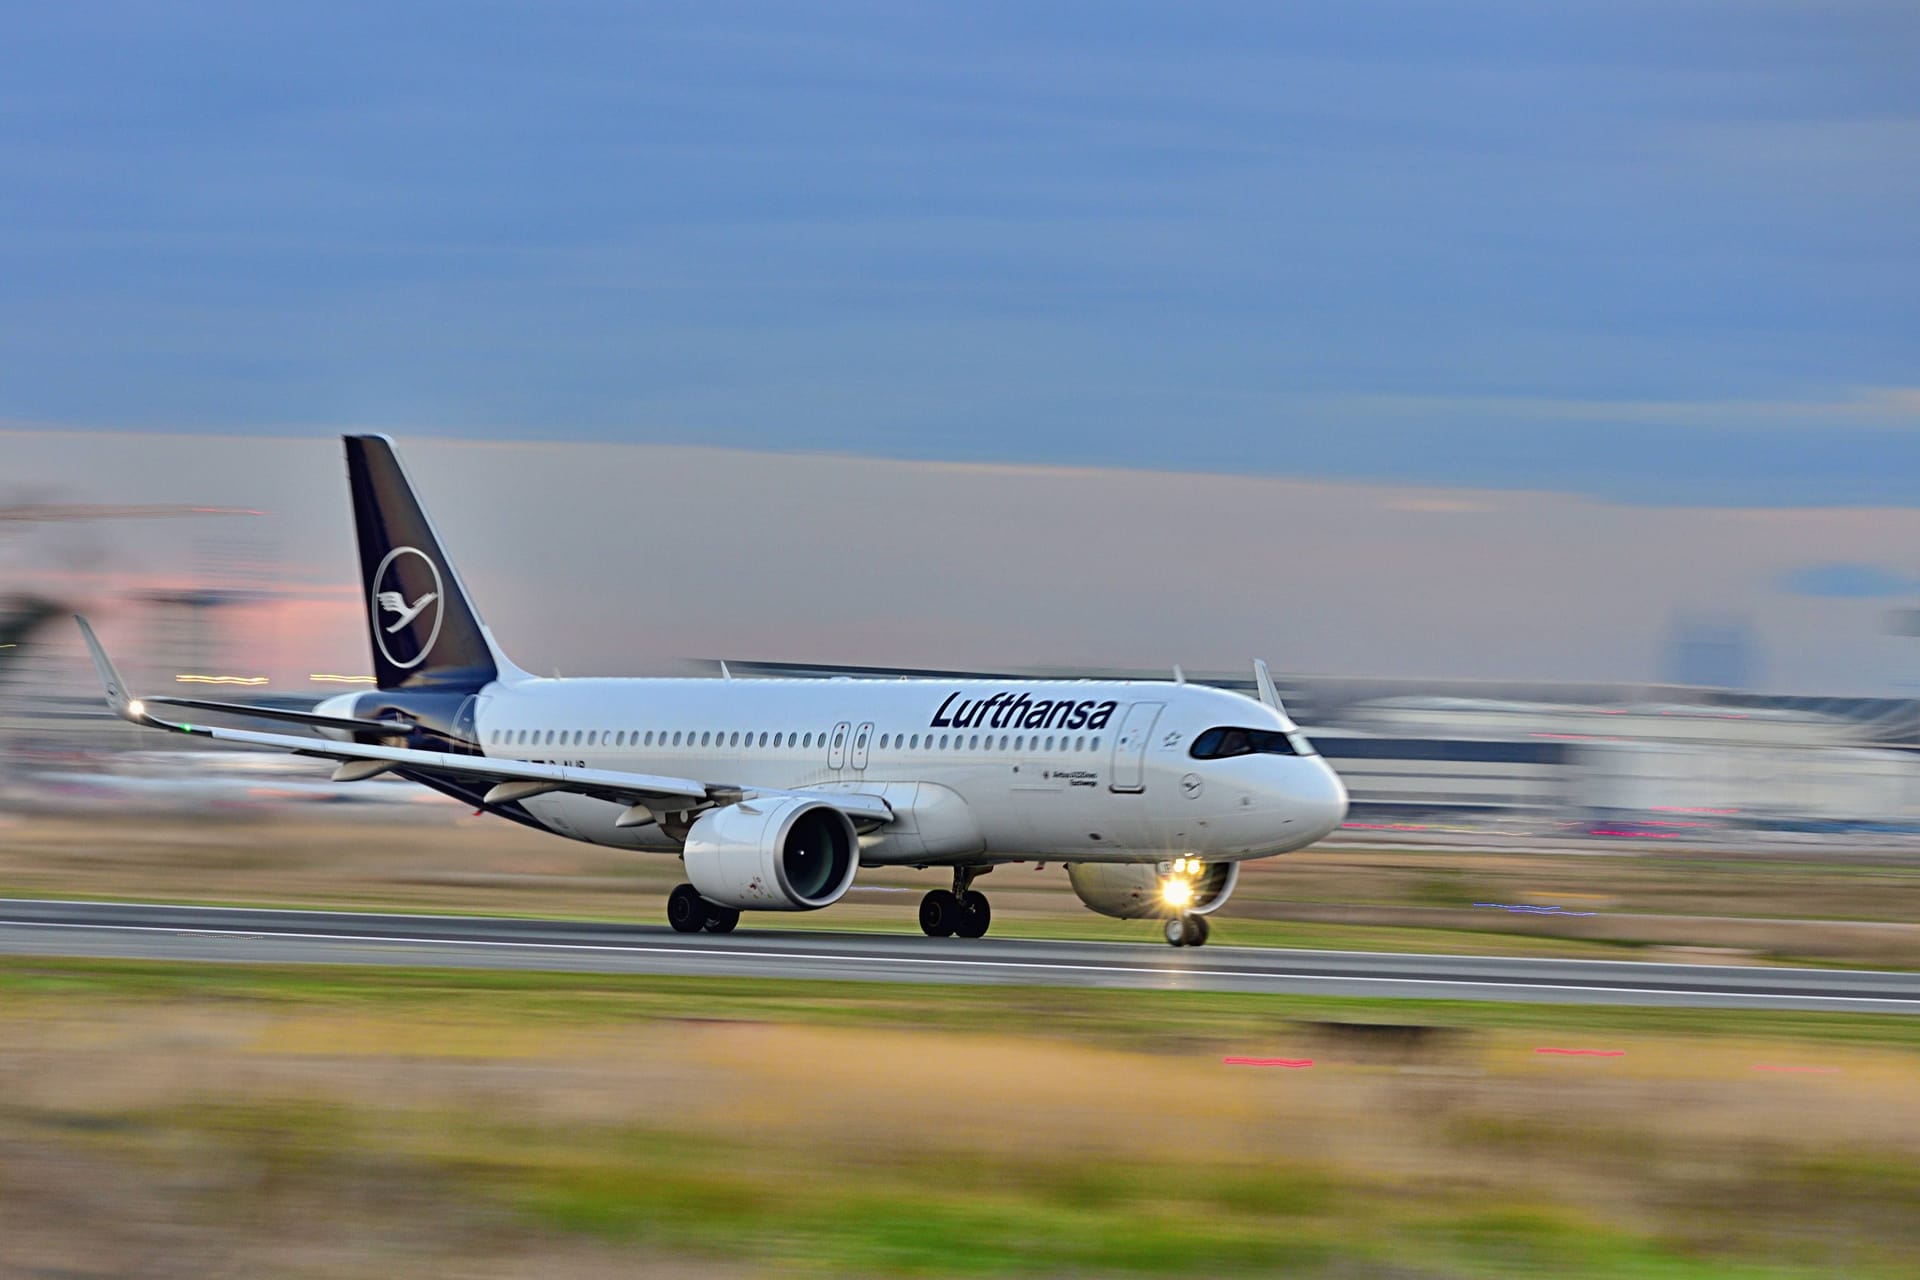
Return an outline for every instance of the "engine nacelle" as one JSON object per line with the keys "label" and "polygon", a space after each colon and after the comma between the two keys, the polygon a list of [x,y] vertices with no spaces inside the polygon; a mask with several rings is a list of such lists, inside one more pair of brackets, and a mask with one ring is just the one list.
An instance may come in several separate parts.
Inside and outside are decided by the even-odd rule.
{"label": "engine nacelle", "polygon": [[1183,907],[1172,906],[1163,890],[1171,875],[1162,873],[1160,865],[1145,863],[1072,863],[1067,867],[1071,887],[1086,906],[1099,913],[1118,918],[1168,917],[1180,914],[1210,915],[1227,901],[1236,886],[1240,870],[1238,861],[1208,864],[1198,875],[1185,877],[1191,886],[1191,897]]}
{"label": "engine nacelle", "polygon": [[823,908],[838,900],[852,884],[858,865],[858,841],[850,818],[830,804],[800,796],[746,801],[705,812],[690,827],[683,848],[686,877],[706,901],[731,908],[753,910],[810,910]]}

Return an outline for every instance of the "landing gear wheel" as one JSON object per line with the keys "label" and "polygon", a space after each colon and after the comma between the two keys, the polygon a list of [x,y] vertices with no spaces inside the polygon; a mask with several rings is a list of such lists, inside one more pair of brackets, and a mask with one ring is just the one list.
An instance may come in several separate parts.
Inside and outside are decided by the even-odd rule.
{"label": "landing gear wheel", "polygon": [[671,892],[667,906],[668,923],[677,933],[698,933],[707,925],[711,909],[691,884],[681,884]]}
{"label": "landing gear wheel", "polygon": [[991,908],[987,897],[978,891],[968,890],[958,898],[961,914],[954,931],[958,936],[969,939],[983,937],[988,930],[991,920]]}
{"label": "landing gear wheel", "polygon": [[1168,919],[1163,934],[1170,946],[1198,946],[1205,943],[1210,931],[1204,917],[1189,914]]}
{"label": "landing gear wheel", "polygon": [[1188,918],[1188,936],[1186,944],[1191,947],[1203,946],[1208,940],[1210,933],[1210,925],[1205,917],[1191,914]]}
{"label": "landing gear wheel", "polygon": [[718,934],[732,933],[739,921],[740,913],[737,909],[707,905],[708,914],[704,926],[706,931]]}
{"label": "landing gear wheel", "polygon": [[922,899],[919,910],[919,921],[924,933],[932,937],[945,937],[953,935],[963,919],[959,898],[949,890],[937,889],[929,892]]}

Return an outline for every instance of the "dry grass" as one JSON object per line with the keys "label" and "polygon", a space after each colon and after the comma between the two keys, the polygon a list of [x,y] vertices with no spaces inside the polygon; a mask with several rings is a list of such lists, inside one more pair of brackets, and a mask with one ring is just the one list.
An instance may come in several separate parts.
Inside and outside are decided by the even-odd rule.
{"label": "dry grass", "polygon": [[[661,1274],[1276,1274],[1312,1276],[1910,1276],[1920,1269],[1920,1052],[1901,1044],[1825,1041],[1812,1014],[1775,1036],[1764,1020],[1713,1014],[1699,1033],[1638,1028],[1624,1011],[1533,1010],[1550,1032],[1464,1016],[1444,1032],[1389,1036],[1300,1016],[1319,1007],[1352,1018],[1370,1007],[1161,994],[1034,992],[966,996],[943,1015],[929,1010],[951,992],[755,982],[578,979],[541,989],[482,977],[228,970],[198,985],[195,970],[36,961],[0,988],[0,1274],[591,1275],[641,1268]],[[1227,1068],[1225,1053],[1314,1060],[1302,1070]],[[1541,1046],[1624,1049],[1609,1058],[1539,1055]]]}

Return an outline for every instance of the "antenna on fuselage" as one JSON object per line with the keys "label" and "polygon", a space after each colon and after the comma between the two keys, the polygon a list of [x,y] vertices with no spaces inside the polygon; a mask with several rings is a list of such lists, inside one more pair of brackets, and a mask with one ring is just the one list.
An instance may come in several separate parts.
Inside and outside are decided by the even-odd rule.
{"label": "antenna on fuselage", "polygon": [[725,660],[719,660],[719,668],[723,679],[728,680],[732,679],[731,673],[728,665]]}
{"label": "antenna on fuselage", "polygon": [[1185,685],[1186,679],[1182,666],[1176,663],[1173,667],[1173,676],[1175,685]]}

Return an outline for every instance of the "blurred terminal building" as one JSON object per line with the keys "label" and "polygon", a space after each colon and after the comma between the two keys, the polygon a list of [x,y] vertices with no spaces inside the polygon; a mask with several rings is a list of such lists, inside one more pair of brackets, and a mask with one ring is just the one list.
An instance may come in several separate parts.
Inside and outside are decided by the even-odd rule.
{"label": "blurred terminal building", "polygon": [[[1773,695],[1682,684],[1627,685],[1290,677],[1281,679],[1287,705],[1350,788],[1352,834],[1469,831],[1685,839],[1739,831],[1920,835],[1920,700]],[[0,667],[0,750],[11,764],[13,795],[33,768],[71,768],[79,760],[110,769],[119,753],[204,750],[198,741],[140,731],[110,718],[91,684],[91,672],[65,615],[44,601],[14,600],[1,608]],[[247,604],[241,596],[184,596],[148,599],[150,654],[176,653],[175,669],[204,668],[208,615]],[[734,674],[799,678],[924,675],[1020,679],[1011,673],[858,668],[735,661]],[[299,690],[247,687],[201,690],[201,696],[299,706],[340,690],[320,686]],[[1168,678],[1164,671],[1034,672],[1026,677]],[[1252,694],[1251,672],[1185,677]],[[158,692],[171,679],[158,664],[129,677]]]}

